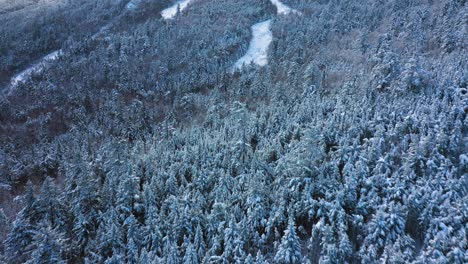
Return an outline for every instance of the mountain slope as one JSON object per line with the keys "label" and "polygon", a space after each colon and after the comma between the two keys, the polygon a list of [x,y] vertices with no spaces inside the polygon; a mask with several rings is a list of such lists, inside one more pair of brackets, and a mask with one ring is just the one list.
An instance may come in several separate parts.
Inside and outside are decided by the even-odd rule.
{"label": "mountain slope", "polygon": [[[73,263],[462,263],[468,262],[466,232],[468,220],[467,177],[468,166],[467,145],[467,10],[465,1],[331,1],[285,0],[280,2],[300,13],[278,14],[277,1],[219,0],[194,0],[173,19],[164,19],[160,12],[175,3],[144,0],[129,12],[122,14],[109,31],[96,38],[71,38],[61,47],[65,54],[0,99],[0,126],[1,212],[4,261],[8,263],[56,263],[62,261]],[[269,20],[272,40],[268,47],[267,64],[242,68],[232,73],[232,66],[248,52],[252,25]]]}

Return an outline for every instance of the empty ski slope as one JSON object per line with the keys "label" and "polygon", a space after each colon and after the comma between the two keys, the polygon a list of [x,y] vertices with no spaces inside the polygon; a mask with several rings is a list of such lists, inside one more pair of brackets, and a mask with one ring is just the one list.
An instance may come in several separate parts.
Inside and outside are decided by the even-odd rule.
{"label": "empty ski slope", "polygon": [[299,14],[300,12],[284,4],[278,0],[270,0],[273,5],[277,8],[277,13],[280,15],[287,15],[291,13],[295,14]]}
{"label": "empty ski slope", "polygon": [[[273,39],[272,33],[270,29],[271,25],[271,20],[267,20],[253,25],[251,28],[252,32],[252,39],[250,43],[249,47],[245,55],[238,60],[233,66],[233,70],[240,69],[244,66],[247,66],[253,63],[259,66],[265,66],[268,62],[268,50],[269,46]],[[300,12],[287,6],[278,0],[270,0],[272,4],[276,6],[278,15],[300,14]]]}
{"label": "empty ski slope", "polygon": [[[35,63],[31,65],[26,69],[15,75],[11,80],[9,85],[6,90],[8,94],[20,83],[27,81],[32,75],[40,72],[49,64],[58,59],[63,52],[61,48],[48,54],[40,59]],[[94,39],[104,32],[108,30],[112,25],[117,18],[100,28],[98,32],[91,36],[92,39]],[[125,7],[126,10],[135,10],[138,6],[141,0],[130,0]]]}
{"label": "empty ski slope", "polygon": [[178,1],[173,5],[165,9],[161,12],[161,15],[165,20],[174,18],[177,14],[178,9],[180,11],[185,10],[192,0],[180,0],[182,1]]}
{"label": "empty ski slope", "polygon": [[271,20],[267,20],[253,25],[251,28],[252,32],[252,39],[249,46],[248,50],[245,55],[238,60],[234,65],[234,69],[241,69],[244,65],[248,66],[252,63],[256,64],[260,66],[264,66],[268,63],[268,59],[267,55],[269,46],[273,39],[272,33],[270,29]]}

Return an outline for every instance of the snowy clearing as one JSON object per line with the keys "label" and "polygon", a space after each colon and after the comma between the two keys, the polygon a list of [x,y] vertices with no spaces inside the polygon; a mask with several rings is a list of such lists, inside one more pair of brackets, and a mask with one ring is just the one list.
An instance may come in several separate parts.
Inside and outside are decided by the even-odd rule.
{"label": "snowy clearing", "polygon": [[57,50],[47,55],[42,58],[36,63],[31,66],[25,70],[21,72],[12,78],[11,83],[11,88],[15,87],[18,83],[26,81],[31,75],[40,71],[41,71],[46,64],[57,59],[62,52],[61,50]]}
{"label": "snowy clearing", "polygon": [[248,65],[254,63],[260,66],[265,66],[268,62],[268,58],[267,56],[268,48],[273,38],[271,30],[270,31],[271,20],[266,21],[255,24],[251,27],[252,29],[252,39],[249,45],[248,52],[235,63],[234,68],[240,69],[244,65]]}
{"label": "snowy clearing", "polygon": [[[7,89],[9,94],[19,83],[27,81],[32,74],[38,73],[49,63],[55,61],[62,53],[61,49],[53,52],[45,56],[35,63],[23,71],[16,75],[11,79],[9,89]],[[118,18],[116,18],[111,21],[99,29],[100,30],[91,36],[91,39],[95,39],[99,36],[105,32],[110,29],[114,22]],[[138,8],[138,6],[141,2],[141,0],[132,0],[127,3],[125,8],[128,10],[134,10]]]}
{"label": "snowy clearing", "polygon": [[[58,59],[58,58],[62,53],[61,49],[48,54],[40,59],[40,60],[21,72],[16,75],[11,79],[10,84],[9,93],[20,83],[27,81],[33,74],[38,73],[48,64]],[[112,26],[112,22],[111,22],[101,28],[98,32],[91,36],[91,39],[95,39],[101,34],[108,30]]]}
{"label": "snowy clearing", "polygon": [[175,4],[168,8],[164,9],[161,13],[162,17],[165,19],[171,19],[175,17],[177,13],[178,7],[180,11],[184,10],[192,0],[180,0],[182,1],[177,1]]}
{"label": "snowy clearing", "polygon": [[281,15],[286,15],[291,13],[296,14],[300,14],[300,12],[296,10],[289,7],[278,0],[270,0],[272,4],[276,6],[277,10],[277,13]]}

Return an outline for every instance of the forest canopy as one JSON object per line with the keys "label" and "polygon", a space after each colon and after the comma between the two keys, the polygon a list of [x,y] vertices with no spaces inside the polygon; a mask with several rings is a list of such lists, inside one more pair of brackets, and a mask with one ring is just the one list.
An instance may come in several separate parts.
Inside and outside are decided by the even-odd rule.
{"label": "forest canopy", "polygon": [[[467,8],[465,0],[399,0],[383,1],[361,0],[280,0],[281,4],[295,12],[280,12],[277,0],[192,0],[170,20],[160,16],[163,10],[179,2],[150,0],[133,1],[121,0],[23,0],[0,2],[0,230],[0,262],[19,263],[467,263],[468,194],[468,98]],[[268,19],[272,37],[265,65],[246,65],[233,71],[233,65],[248,52],[253,35],[252,26]],[[12,87],[10,80],[57,49],[61,54]]]}

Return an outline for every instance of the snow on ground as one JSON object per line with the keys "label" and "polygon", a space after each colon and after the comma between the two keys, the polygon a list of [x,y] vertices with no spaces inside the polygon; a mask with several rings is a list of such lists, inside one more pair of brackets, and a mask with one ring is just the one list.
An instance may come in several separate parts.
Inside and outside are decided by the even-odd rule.
{"label": "snow on ground", "polygon": [[236,62],[233,69],[240,69],[244,65],[250,65],[252,62],[260,66],[265,66],[268,62],[268,48],[273,39],[272,33],[270,29],[271,20],[272,19],[255,24],[251,27],[252,29],[252,39],[249,46],[247,53]]}
{"label": "snow on ground", "polygon": [[[33,74],[38,73],[48,64],[58,59],[58,58],[62,53],[61,49],[53,52],[43,57],[37,62],[32,65],[23,71],[19,73],[12,78],[10,82],[10,92],[20,83],[27,81]],[[96,33],[90,39],[95,39],[101,34],[108,30],[112,25],[112,21],[104,26]]]}
{"label": "snow on ground", "polygon": [[296,10],[289,7],[278,0],[270,0],[272,4],[276,6],[277,10],[277,13],[281,15],[286,15],[291,13],[295,14],[299,14],[300,12]]}
{"label": "snow on ground", "polygon": [[[62,54],[62,50],[61,49],[53,52],[43,57],[37,62],[32,65],[23,71],[14,76],[11,80],[10,85],[10,90],[17,86],[20,82],[24,82],[28,80],[31,76],[32,75],[39,72],[48,64],[58,59],[58,57]],[[112,26],[112,21],[104,26],[96,33],[92,36],[91,35],[91,39],[95,39],[96,38],[101,34],[106,31]]]}
{"label": "snow on ground", "polygon": [[[19,83],[27,81],[32,75],[41,71],[48,63],[52,62],[57,59],[61,55],[62,51],[61,49],[49,54],[40,59],[40,60],[21,72],[16,75],[11,79],[8,91],[10,93]],[[116,19],[114,19],[108,23],[99,29],[100,30],[93,35],[92,34],[91,39],[95,39],[99,36],[106,31],[110,29]],[[126,8],[128,10],[135,10],[141,2],[143,0],[132,0],[127,3]]]}
{"label": "snow on ground", "polygon": [[190,2],[192,2],[192,0],[180,0],[175,3],[175,4],[168,8],[164,9],[161,13],[162,17],[165,19],[171,19],[175,17],[177,13],[178,7],[180,10],[181,11],[187,7]]}
{"label": "snow on ground", "polygon": [[141,2],[141,0],[132,0],[128,2],[125,8],[128,10],[133,10],[137,9],[138,6]]}
{"label": "snow on ground", "polygon": [[26,81],[31,75],[40,71],[41,71],[46,64],[57,59],[60,55],[62,52],[61,50],[57,50],[47,55],[42,58],[37,62],[25,70],[21,72],[12,78],[11,83],[11,87],[15,87],[18,83]]}
{"label": "snow on ground", "polygon": [[[245,65],[250,65],[252,62],[260,66],[265,66],[268,62],[268,48],[273,38],[270,28],[271,23],[271,19],[266,21],[258,23],[252,26],[252,31],[253,36],[248,49],[247,53],[234,64],[233,70],[242,68],[244,64]],[[270,0],[272,4],[276,6],[278,15],[297,14],[302,14],[296,10],[289,7],[278,0]]]}

